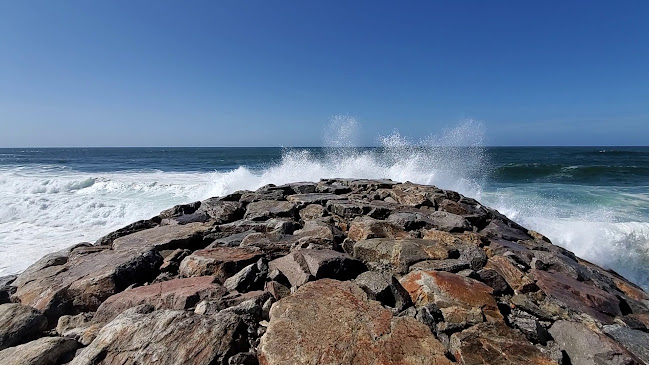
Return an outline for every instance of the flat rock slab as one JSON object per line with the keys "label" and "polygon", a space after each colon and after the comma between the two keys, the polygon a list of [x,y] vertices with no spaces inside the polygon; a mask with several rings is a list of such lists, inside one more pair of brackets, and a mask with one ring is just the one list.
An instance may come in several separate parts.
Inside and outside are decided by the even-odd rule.
{"label": "flat rock slab", "polygon": [[481,310],[488,321],[503,321],[503,316],[499,311],[495,300],[492,295],[493,289],[490,287],[478,281],[462,276],[446,272],[436,271],[414,271],[401,278],[400,282],[404,288],[408,291],[413,302],[418,307],[422,307],[432,303],[436,305],[440,308],[455,307],[459,307],[467,309],[471,309],[475,308]]}
{"label": "flat rock slab", "polygon": [[434,259],[439,260],[449,258],[448,248],[436,240],[375,238],[356,242],[353,247],[353,256],[365,262],[373,262],[393,265],[392,266],[397,273],[406,273],[410,265],[421,261]]}
{"label": "flat rock slab", "polygon": [[26,342],[37,337],[46,329],[48,322],[44,316],[33,308],[19,304],[12,303],[10,304],[4,304],[0,305],[0,350]]}
{"label": "flat rock slab", "polygon": [[[461,332],[452,335],[450,341],[451,351],[459,364],[479,364],[508,365],[523,364],[556,365],[556,362],[545,356],[520,333],[508,327],[503,323],[482,323]],[[572,364],[581,364],[576,361]]]}
{"label": "flat rock slab", "polygon": [[94,341],[77,355],[69,365],[148,364],[175,365],[192,364],[196,365],[227,364],[230,356],[247,350],[247,344],[239,339],[246,330],[240,317],[232,313],[220,313],[212,316],[191,314],[183,311],[160,310],[145,314],[129,311],[125,312],[103,327]]}
{"label": "flat rock slab", "polygon": [[630,352],[638,358],[646,363],[649,363],[649,334],[645,332],[636,330],[619,325],[604,326],[604,332],[626,348]]}
{"label": "flat rock slab", "polygon": [[179,274],[184,277],[205,276],[216,276],[221,284],[228,278],[238,272],[246,266],[255,262],[264,255],[258,249],[238,247],[215,247],[196,251],[184,259],[179,266]]}
{"label": "flat rock slab", "polygon": [[286,201],[262,200],[263,201],[253,202],[248,204],[244,218],[256,221],[261,221],[279,217],[294,217],[296,210],[294,203]]}
{"label": "flat rock slab", "polygon": [[221,298],[228,291],[222,286],[215,282],[216,278],[211,276],[204,277],[197,277],[176,279],[134,288],[117,294],[110,297],[100,305],[94,318],[98,321],[108,322],[127,309],[144,304],[152,305],[156,309],[168,309],[185,310],[195,306],[202,300]]}
{"label": "flat rock slab", "polygon": [[112,249],[135,248],[139,248],[150,247],[159,250],[171,250],[181,248],[196,248],[201,245],[203,233],[207,232],[210,226],[202,223],[190,223],[185,225],[175,225],[161,226],[137,232],[115,239],[112,244]]}
{"label": "flat rock slab", "polygon": [[328,200],[338,200],[341,198],[339,195],[327,193],[311,193],[307,194],[297,194],[287,197],[287,201],[297,204],[301,206],[305,206],[311,204],[325,205]]}
{"label": "flat rock slab", "polygon": [[64,363],[71,359],[77,348],[77,343],[74,339],[58,337],[44,337],[28,343],[0,351],[0,365],[55,365]]}
{"label": "flat rock slab", "polygon": [[411,318],[401,317],[394,317],[376,301],[368,300],[366,295],[359,287],[352,283],[326,279],[305,284],[292,295],[277,302],[271,309],[269,326],[260,343],[259,350],[259,361],[260,365],[291,364],[338,364],[342,365],[385,364],[452,364],[444,355],[444,348],[426,326]]}
{"label": "flat rock slab", "polygon": [[609,324],[613,323],[614,317],[622,315],[619,300],[613,295],[598,288],[576,280],[560,273],[533,270],[533,275],[539,288],[553,300],[570,310],[586,313],[602,323]]}

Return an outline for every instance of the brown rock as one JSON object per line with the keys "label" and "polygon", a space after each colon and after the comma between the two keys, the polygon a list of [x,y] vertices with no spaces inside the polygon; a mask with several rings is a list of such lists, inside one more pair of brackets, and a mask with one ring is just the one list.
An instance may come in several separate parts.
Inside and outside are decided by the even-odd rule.
{"label": "brown rock", "polygon": [[342,198],[336,194],[324,193],[310,193],[308,194],[297,194],[287,197],[288,201],[296,204],[299,206],[306,206],[312,204],[316,204],[322,206],[324,206],[328,200],[337,200]]}
{"label": "brown rock", "polygon": [[303,208],[299,211],[299,215],[302,220],[307,220],[316,219],[322,217],[326,215],[326,211],[324,207],[318,204],[310,204]]}
{"label": "brown rock", "polygon": [[73,339],[57,337],[44,337],[25,344],[5,349],[0,352],[0,365],[54,365],[64,363],[71,359],[77,347],[77,342]]}
{"label": "brown rock", "polygon": [[208,276],[203,277],[198,277],[175,279],[154,284],[147,285],[128,290],[114,295],[105,300],[98,309],[95,315],[95,320],[98,321],[108,322],[127,309],[144,304],[152,305],[155,309],[168,309],[185,310],[193,307],[202,300],[220,298],[228,292],[222,286],[215,282],[216,277]]}
{"label": "brown rock", "polygon": [[392,265],[394,271],[398,273],[404,273],[408,271],[409,266],[417,262],[432,259],[447,259],[449,255],[448,249],[437,241],[418,239],[396,239],[376,238],[356,242],[353,247],[353,256],[365,262],[374,262]]}
{"label": "brown rock", "polygon": [[353,283],[324,279],[303,285],[296,293],[277,302],[271,309],[269,326],[261,341],[259,348],[259,361],[261,365],[284,364],[374,364],[451,364],[444,356],[444,348],[432,335],[427,327],[411,318],[400,317],[393,318],[391,313],[377,302],[368,300],[364,292]]}
{"label": "brown rock", "polygon": [[550,365],[556,363],[541,353],[536,347],[529,343],[523,335],[508,327],[503,323],[482,323],[460,332],[452,335],[450,341],[450,349],[459,364],[492,364],[496,365],[517,364],[535,364]]}
{"label": "brown rock", "polygon": [[149,248],[154,248],[158,250],[173,250],[179,248],[197,248],[201,246],[203,234],[208,231],[209,226],[202,223],[189,223],[189,224],[177,226],[178,225],[161,226],[127,235],[114,240],[111,247],[116,250]]}
{"label": "brown rock", "polygon": [[200,207],[197,212],[203,212],[209,216],[217,224],[223,224],[235,221],[240,219],[243,217],[244,211],[242,203],[235,201],[227,201],[217,198],[210,198],[203,201],[202,202]]}
{"label": "brown rock", "polygon": [[533,270],[533,276],[535,277],[538,287],[552,300],[566,308],[579,313],[585,313],[605,324],[609,324],[613,322],[614,317],[622,315],[620,308],[620,302],[615,296],[595,287],[573,279],[563,274],[548,272],[537,270]]}
{"label": "brown rock", "polygon": [[38,337],[46,328],[48,323],[47,319],[41,314],[33,308],[19,304],[13,303],[0,305],[0,350],[26,342]]}
{"label": "brown rock", "polygon": [[404,229],[397,225],[388,221],[378,220],[368,217],[362,216],[364,217],[358,217],[351,222],[348,233],[348,238],[355,241],[359,241],[374,238],[406,238],[410,236]]}
{"label": "brown rock", "polygon": [[402,278],[400,281],[403,287],[408,291],[413,302],[418,308],[432,303],[441,308],[457,306],[469,309],[473,308],[477,308],[481,310],[488,321],[502,321],[503,317],[499,311],[496,303],[492,295],[493,290],[488,286],[475,280],[451,273],[430,271],[413,271]]}
{"label": "brown rock", "polygon": [[199,250],[184,259],[181,263],[179,269],[179,274],[184,277],[203,276],[207,276],[212,275],[217,277],[218,281],[222,283],[229,277],[235,274],[246,266],[257,261],[264,254],[257,249],[239,247],[235,248],[231,247],[215,247],[215,248]]}
{"label": "brown rock", "polygon": [[344,253],[331,250],[316,250],[302,249],[291,252],[290,254],[272,261],[269,264],[269,269],[273,270],[277,269],[288,279],[292,287],[296,288],[313,279],[330,278],[335,278],[343,280],[349,280],[355,278],[357,275],[366,270],[365,266],[359,261]]}
{"label": "brown rock", "polygon": [[499,273],[505,280],[509,286],[517,292],[524,293],[538,290],[538,288],[534,282],[526,274],[507,258],[502,256],[492,256],[485,267],[487,269],[492,269]]}
{"label": "brown rock", "polygon": [[247,344],[243,337],[246,330],[243,321],[233,313],[219,313],[212,316],[197,315],[182,311],[160,310],[148,314],[131,311],[125,312],[103,327],[94,341],[74,358],[70,365],[145,364],[175,365],[188,364],[202,365],[215,364],[227,364],[228,358],[239,352],[247,351]]}

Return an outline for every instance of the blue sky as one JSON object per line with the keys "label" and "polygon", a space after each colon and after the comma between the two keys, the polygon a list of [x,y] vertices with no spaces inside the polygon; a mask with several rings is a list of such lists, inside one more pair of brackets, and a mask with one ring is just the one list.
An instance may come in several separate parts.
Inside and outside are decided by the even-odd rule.
{"label": "blue sky", "polygon": [[645,145],[649,143],[649,1],[443,1],[140,1],[47,1],[0,1],[0,147],[41,146],[320,146],[329,118],[341,114],[356,117],[361,127],[360,143],[368,145],[395,129],[414,139],[438,132],[470,118],[482,121],[486,127],[486,142],[491,145]]}

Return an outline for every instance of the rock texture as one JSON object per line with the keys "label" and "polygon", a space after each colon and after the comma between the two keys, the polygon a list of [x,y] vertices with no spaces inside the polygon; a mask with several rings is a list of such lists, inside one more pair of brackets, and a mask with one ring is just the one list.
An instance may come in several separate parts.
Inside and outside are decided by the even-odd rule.
{"label": "rock texture", "polygon": [[94,244],[81,243],[43,257],[18,276],[0,278],[0,364],[415,364],[643,364],[649,361],[649,295],[619,275],[580,259],[536,232],[528,230],[473,199],[437,187],[384,180],[326,179],[320,181],[264,186],[255,191],[240,191],[224,196],[175,206],[148,220],[138,221],[103,237]]}

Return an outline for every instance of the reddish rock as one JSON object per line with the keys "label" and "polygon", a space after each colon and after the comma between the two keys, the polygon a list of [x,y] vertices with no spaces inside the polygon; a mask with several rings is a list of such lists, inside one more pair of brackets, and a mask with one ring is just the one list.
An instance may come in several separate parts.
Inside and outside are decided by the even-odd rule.
{"label": "reddish rock", "polygon": [[529,278],[525,273],[506,257],[500,256],[492,256],[485,267],[487,269],[492,269],[499,273],[505,280],[509,286],[517,292],[523,293],[537,290],[538,288],[532,279]]}
{"label": "reddish rock", "polygon": [[181,262],[179,269],[179,274],[184,277],[205,276],[216,276],[219,282],[223,282],[229,277],[237,273],[246,266],[255,262],[264,255],[258,249],[238,247],[216,247],[196,251]]}
{"label": "reddish rock", "polygon": [[459,306],[466,309],[477,308],[483,312],[487,320],[492,321],[502,321],[503,317],[499,311],[496,303],[492,295],[493,290],[488,286],[475,280],[455,274],[445,272],[427,271],[413,271],[402,278],[400,282],[404,288],[408,291],[415,306],[420,307],[433,303],[440,308]]}
{"label": "reddish rock", "polygon": [[411,318],[403,317],[394,317],[376,301],[368,300],[366,294],[353,283],[324,279],[305,284],[292,295],[274,304],[271,310],[269,326],[259,345],[259,361],[261,365],[288,364],[338,364],[345,365],[384,364],[389,365],[404,364],[452,364],[444,356],[445,349],[433,336],[426,326]]}
{"label": "reddish rock", "polygon": [[215,283],[215,277],[209,276],[198,277],[175,279],[154,284],[147,285],[124,291],[108,298],[98,309],[95,316],[96,321],[109,321],[127,309],[133,307],[144,304],[152,305],[156,309],[169,309],[184,310],[193,307],[202,300],[219,298],[226,294],[227,290],[217,283]]}
{"label": "reddish rock", "polygon": [[525,364],[548,365],[556,365],[556,362],[545,356],[520,333],[508,327],[503,323],[482,323],[460,332],[452,335],[450,341],[450,349],[459,364],[481,364],[506,365]]}
{"label": "reddish rock", "polygon": [[538,286],[548,297],[569,310],[587,314],[603,323],[610,324],[616,316],[621,316],[620,303],[615,296],[595,287],[573,279],[563,274],[548,272],[537,270],[533,270],[533,275],[535,278]]}

